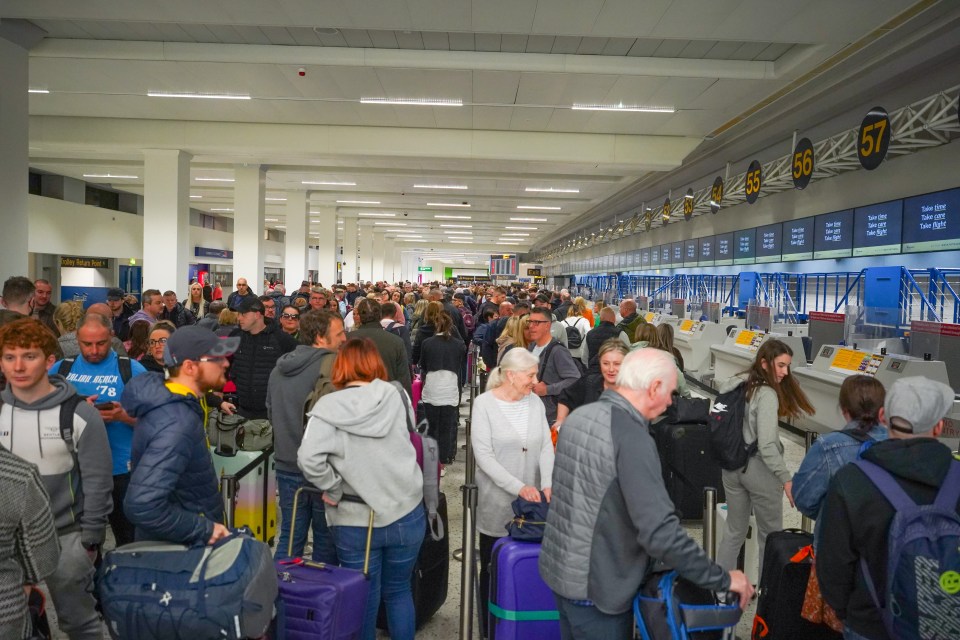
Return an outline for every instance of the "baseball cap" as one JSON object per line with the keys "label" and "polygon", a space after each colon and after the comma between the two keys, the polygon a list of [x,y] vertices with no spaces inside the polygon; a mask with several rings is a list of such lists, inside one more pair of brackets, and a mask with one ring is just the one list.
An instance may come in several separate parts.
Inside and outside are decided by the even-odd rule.
{"label": "baseball cap", "polygon": [[239,346],[240,339],[236,337],[230,338],[221,338],[207,328],[194,326],[185,326],[170,335],[164,348],[163,357],[165,367],[173,367],[180,366],[186,360],[196,361],[203,356],[221,357],[233,354]]}
{"label": "baseball cap", "polygon": [[119,300],[123,299],[126,295],[123,289],[117,287],[113,287],[108,289],[106,296],[107,300]]}
{"label": "baseball cap", "polygon": [[258,298],[252,297],[246,297],[237,306],[238,313],[243,313],[254,312],[265,313],[265,309],[263,303]]}
{"label": "baseball cap", "polygon": [[907,433],[927,433],[943,418],[947,416],[954,402],[954,391],[949,385],[920,376],[900,378],[890,386],[885,399],[885,411],[890,428]]}

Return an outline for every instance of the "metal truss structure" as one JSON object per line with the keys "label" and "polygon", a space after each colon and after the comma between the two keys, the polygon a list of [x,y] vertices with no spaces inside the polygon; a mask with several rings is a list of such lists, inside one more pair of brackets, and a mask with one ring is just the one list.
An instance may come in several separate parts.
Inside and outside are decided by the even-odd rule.
{"label": "metal truss structure", "polygon": [[[910,154],[948,143],[954,135],[960,134],[960,120],[958,116],[958,94],[960,84],[901,108],[889,114],[892,135],[886,158]],[[630,218],[588,235],[584,232],[560,240],[537,254],[547,267],[573,260],[577,251],[683,220],[683,202],[691,196],[682,193],[681,197],[672,200],[672,211],[666,220],[663,215],[663,205],[638,212]],[[814,143],[814,168],[811,180],[820,180],[862,168],[858,159],[859,125]],[[762,197],[794,188],[792,172],[792,152],[762,165],[762,186],[758,197]],[[738,205],[746,201],[745,185],[746,171],[736,175],[724,177],[724,191],[720,208]],[[711,213],[711,185],[693,192],[693,217]]]}

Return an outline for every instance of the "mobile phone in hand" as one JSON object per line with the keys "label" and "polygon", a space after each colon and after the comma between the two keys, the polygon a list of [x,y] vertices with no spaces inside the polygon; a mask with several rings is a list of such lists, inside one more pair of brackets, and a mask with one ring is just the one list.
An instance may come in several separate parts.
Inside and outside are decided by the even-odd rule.
{"label": "mobile phone in hand", "polygon": [[105,402],[101,403],[97,403],[94,405],[96,409],[101,410],[113,410],[114,406],[113,402]]}

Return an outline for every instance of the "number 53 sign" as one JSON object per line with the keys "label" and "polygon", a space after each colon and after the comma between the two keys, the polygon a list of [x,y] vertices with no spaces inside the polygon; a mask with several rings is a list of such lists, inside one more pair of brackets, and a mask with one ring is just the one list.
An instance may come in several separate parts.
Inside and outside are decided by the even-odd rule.
{"label": "number 53 sign", "polygon": [[858,134],[858,157],[861,165],[864,169],[871,170],[876,169],[884,159],[890,143],[892,133],[888,113],[881,107],[873,107],[863,120]]}

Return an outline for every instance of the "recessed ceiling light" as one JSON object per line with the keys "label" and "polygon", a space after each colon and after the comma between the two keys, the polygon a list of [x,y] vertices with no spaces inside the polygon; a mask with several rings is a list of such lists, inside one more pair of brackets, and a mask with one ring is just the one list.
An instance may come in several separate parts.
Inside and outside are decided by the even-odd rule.
{"label": "recessed ceiling light", "polygon": [[405,223],[389,222],[375,222],[374,224],[378,226],[407,226],[407,224]]}
{"label": "recessed ceiling light", "polygon": [[522,243],[518,242],[500,241],[499,241],[494,244],[499,245],[519,245]]}
{"label": "recessed ceiling light", "polygon": [[460,244],[464,244],[473,243],[473,240],[463,240],[451,239],[447,241],[450,243]]}
{"label": "recessed ceiling light", "polygon": [[403,239],[399,239],[403,242],[422,242],[422,240],[417,239],[413,239],[401,238]]}
{"label": "recessed ceiling light", "polygon": [[49,94],[50,92],[49,90],[43,89],[28,89],[28,93],[33,94]]}
{"label": "recessed ceiling light", "polygon": [[446,189],[467,190],[469,186],[465,185],[450,185],[428,184],[415,184],[413,188],[432,189]]}
{"label": "recessed ceiling light", "polygon": [[202,199],[203,196],[199,195],[190,195],[189,198],[192,199]]}
{"label": "recessed ceiling light", "polygon": [[360,212],[357,216],[366,217],[396,217],[396,213],[378,212]]}
{"label": "recessed ceiling light", "polygon": [[444,230],[443,233],[451,235],[472,235],[473,231],[458,231]]}
{"label": "recessed ceiling light", "polygon": [[429,203],[428,201],[427,206],[444,207],[448,207],[469,208],[471,205],[468,203]]}
{"label": "recessed ceiling light", "polygon": [[282,197],[265,197],[265,201],[282,202],[286,202],[288,198]]}
{"label": "recessed ceiling light", "polygon": [[380,204],[380,201],[358,200],[337,200],[336,203],[341,204],[371,205],[376,205]]}
{"label": "recessed ceiling light", "polygon": [[174,98],[218,99],[229,100],[251,100],[251,95],[229,94],[201,93],[187,92],[159,92],[147,91],[147,97]]}
{"label": "recessed ceiling light", "polygon": [[287,227],[284,225],[275,225],[275,228],[278,229],[284,229]]}
{"label": "recessed ceiling light", "polygon": [[87,178],[110,179],[137,179],[140,177],[135,175],[117,175],[108,173],[106,174],[83,174],[83,177]]}
{"label": "recessed ceiling light", "polygon": [[236,180],[232,178],[205,177],[195,177],[194,179],[195,181],[210,182],[219,182],[232,183]]}
{"label": "recessed ceiling light", "polygon": [[556,206],[545,206],[523,205],[518,205],[516,208],[519,210],[533,210],[556,211],[560,211],[562,207]]}
{"label": "recessed ceiling light", "polygon": [[574,188],[534,187],[526,187],[524,191],[529,192],[559,193],[579,193],[580,189]]}
{"label": "recessed ceiling light", "polygon": [[277,218],[265,218],[264,221],[267,222],[277,222],[280,220]]}
{"label": "recessed ceiling light", "polygon": [[361,98],[360,103],[365,104],[409,105],[415,106],[462,106],[462,99],[442,99],[420,98]]}
{"label": "recessed ceiling light", "polygon": [[439,225],[442,228],[472,228],[472,225],[456,224],[443,224]]}
{"label": "recessed ceiling light", "polygon": [[235,210],[232,208],[213,208],[209,210],[212,212],[232,212]]}
{"label": "recessed ceiling light", "polygon": [[536,227],[522,226],[506,226],[503,228],[507,229],[518,230],[538,230],[538,228]]}
{"label": "recessed ceiling light", "polygon": [[301,181],[301,184],[308,185],[338,186],[356,186],[356,182],[334,181],[306,181]]}
{"label": "recessed ceiling light", "polygon": [[440,214],[442,215],[434,215],[434,219],[442,219],[463,220],[470,220],[471,216],[447,215]]}
{"label": "recessed ceiling light", "polygon": [[510,232],[506,232],[501,235],[506,236],[518,236],[527,237],[531,234],[528,233]]}
{"label": "recessed ceiling light", "polygon": [[615,105],[603,105],[575,104],[570,108],[574,110],[599,111],[611,111],[632,112],[655,113],[675,113],[675,107],[655,107],[649,106],[627,105],[622,103]]}

